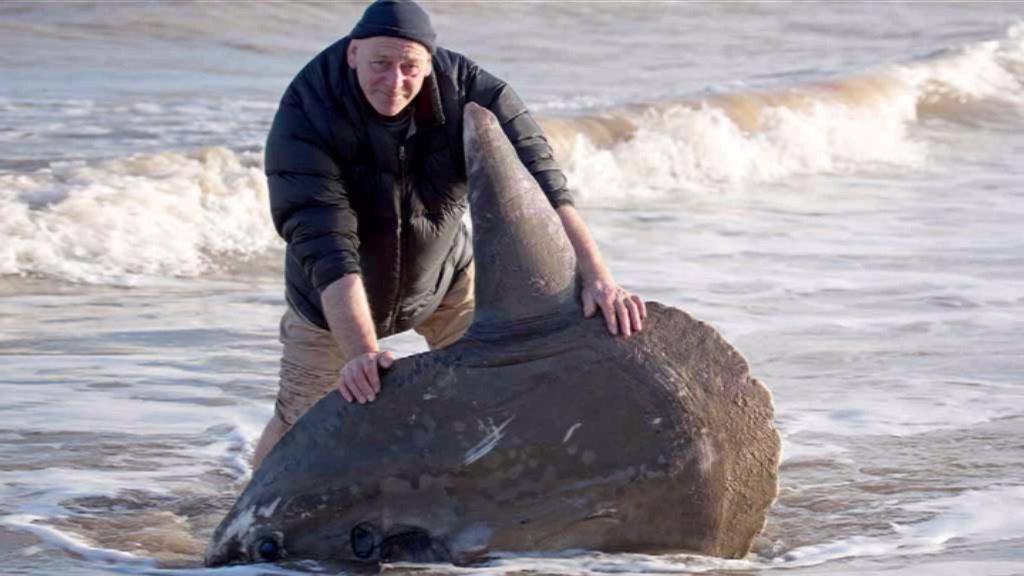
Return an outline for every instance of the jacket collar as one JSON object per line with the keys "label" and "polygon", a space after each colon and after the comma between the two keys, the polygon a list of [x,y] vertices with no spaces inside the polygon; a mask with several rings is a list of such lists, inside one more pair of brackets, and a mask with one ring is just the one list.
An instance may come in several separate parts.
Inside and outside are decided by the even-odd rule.
{"label": "jacket collar", "polygon": [[414,101],[416,122],[420,127],[429,128],[446,124],[446,118],[444,114],[440,91],[437,81],[438,69],[434,66],[432,72],[425,80],[420,92]]}

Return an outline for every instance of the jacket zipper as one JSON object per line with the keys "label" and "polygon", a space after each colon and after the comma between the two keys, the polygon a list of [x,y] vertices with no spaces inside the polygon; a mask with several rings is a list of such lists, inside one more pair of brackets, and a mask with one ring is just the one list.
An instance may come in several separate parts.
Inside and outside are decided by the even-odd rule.
{"label": "jacket zipper", "polygon": [[397,318],[400,306],[400,299],[404,277],[405,266],[403,260],[405,253],[406,234],[404,234],[404,214],[408,211],[406,183],[406,153],[404,144],[399,146],[399,152],[398,156],[400,167],[399,192],[400,196],[398,220],[399,250],[398,256],[399,276],[397,285],[395,289],[391,317],[390,333],[395,334],[397,326]]}

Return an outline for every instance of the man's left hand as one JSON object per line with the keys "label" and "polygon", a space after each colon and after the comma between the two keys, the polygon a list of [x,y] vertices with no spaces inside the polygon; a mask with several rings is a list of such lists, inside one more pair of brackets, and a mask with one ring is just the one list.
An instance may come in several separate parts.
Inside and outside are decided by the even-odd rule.
{"label": "man's left hand", "polygon": [[599,307],[602,311],[609,333],[613,335],[619,334],[628,337],[642,329],[642,322],[647,316],[646,306],[639,296],[631,294],[620,286],[610,277],[606,277],[595,280],[584,280],[581,295],[585,317],[592,317]]}

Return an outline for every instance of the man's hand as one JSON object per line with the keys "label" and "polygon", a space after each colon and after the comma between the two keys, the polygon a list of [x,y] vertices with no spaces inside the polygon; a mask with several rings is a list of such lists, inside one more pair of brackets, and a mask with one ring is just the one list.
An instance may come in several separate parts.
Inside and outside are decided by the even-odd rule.
{"label": "man's hand", "polygon": [[378,367],[386,369],[391,367],[395,359],[393,354],[389,351],[380,352],[376,351],[361,354],[353,358],[342,367],[337,386],[338,390],[347,402],[357,401],[361,404],[375,400],[376,396],[380,391],[380,382]]}
{"label": "man's hand", "polygon": [[627,291],[616,284],[609,275],[599,279],[591,280],[584,279],[581,295],[585,317],[592,317],[598,308],[601,309],[610,334],[628,337],[642,329],[642,322],[647,316],[646,305],[638,295],[632,295]]}
{"label": "man's hand", "polygon": [[642,322],[647,316],[645,304],[639,296],[632,295],[617,285],[605,264],[596,243],[582,219],[572,205],[561,205],[556,210],[575,253],[583,282],[581,296],[585,317],[592,317],[598,308],[602,310],[609,333],[613,335],[620,334],[627,337],[642,330]]}

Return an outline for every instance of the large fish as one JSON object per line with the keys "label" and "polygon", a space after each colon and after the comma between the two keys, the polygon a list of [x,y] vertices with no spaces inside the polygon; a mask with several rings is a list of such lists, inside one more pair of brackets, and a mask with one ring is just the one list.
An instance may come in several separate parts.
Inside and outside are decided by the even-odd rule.
{"label": "large fish", "polygon": [[214,534],[206,555],[207,565],[310,559],[328,562],[432,561],[468,564],[494,552],[588,550],[635,552],[689,551],[724,557],[742,557],[762,527],[777,493],[780,440],[773,424],[773,403],[767,387],[750,377],[746,361],[710,327],[675,309],[650,302],[643,331],[629,339],[609,336],[602,319],[581,316],[574,254],[558,218],[490,112],[472,103],[465,108],[465,138],[477,276],[475,320],[464,338],[448,348],[398,360],[383,377],[381,395],[370,405],[347,404],[334,392],[315,405],[274,448]]}

